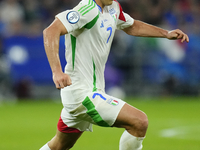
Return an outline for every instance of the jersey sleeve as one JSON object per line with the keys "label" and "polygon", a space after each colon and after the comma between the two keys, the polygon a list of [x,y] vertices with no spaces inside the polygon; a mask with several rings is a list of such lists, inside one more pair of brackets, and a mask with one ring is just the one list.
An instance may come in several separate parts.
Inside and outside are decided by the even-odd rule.
{"label": "jersey sleeve", "polygon": [[82,28],[94,20],[98,20],[94,18],[97,18],[99,14],[99,12],[95,2],[92,0],[83,0],[75,7],[73,9],[64,11],[56,15],[57,18],[62,22],[66,29],[67,29],[68,33],[70,33],[74,31]]}
{"label": "jersey sleeve", "polygon": [[134,19],[129,15],[127,13],[123,12],[121,5],[117,2],[119,7],[119,15],[117,23],[117,29],[120,30],[121,30],[130,26],[134,23]]}

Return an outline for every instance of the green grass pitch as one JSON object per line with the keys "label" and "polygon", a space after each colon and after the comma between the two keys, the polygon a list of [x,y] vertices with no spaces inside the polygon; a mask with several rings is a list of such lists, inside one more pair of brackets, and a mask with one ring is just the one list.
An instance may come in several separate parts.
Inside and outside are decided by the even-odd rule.
{"label": "green grass pitch", "polygon": [[[130,104],[144,111],[148,115],[149,121],[149,126],[146,137],[143,143],[143,150],[200,150],[200,98],[194,97],[188,97],[184,98],[180,97],[174,97],[172,98],[130,98],[126,100]],[[56,130],[56,126],[62,107],[61,103],[57,103],[50,101],[40,100],[42,101],[23,101],[16,103],[6,103],[4,102],[0,104],[0,150],[37,150],[53,137]],[[106,128],[95,126],[93,126],[94,132],[85,132],[71,150],[118,150],[118,145],[120,137],[124,129],[110,128]]]}

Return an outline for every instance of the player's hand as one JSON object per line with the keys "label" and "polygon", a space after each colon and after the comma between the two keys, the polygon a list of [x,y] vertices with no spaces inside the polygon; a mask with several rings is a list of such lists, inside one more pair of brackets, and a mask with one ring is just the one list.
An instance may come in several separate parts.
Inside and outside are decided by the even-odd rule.
{"label": "player's hand", "polygon": [[171,40],[181,39],[182,44],[184,41],[189,42],[189,38],[188,35],[181,31],[182,30],[177,29],[175,30],[169,31],[167,35],[167,38]]}
{"label": "player's hand", "polygon": [[69,75],[62,72],[55,72],[57,73],[53,73],[53,80],[56,87],[58,89],[65,88],[63,87],[70,86],[72,84],[71,79]]}

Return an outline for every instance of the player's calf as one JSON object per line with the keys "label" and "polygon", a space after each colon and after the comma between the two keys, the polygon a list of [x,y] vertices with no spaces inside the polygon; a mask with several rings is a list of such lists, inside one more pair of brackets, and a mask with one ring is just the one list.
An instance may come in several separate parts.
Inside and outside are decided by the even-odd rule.
{"label": "player's calf", "polygon": [[148,119],[146,114],[138,109],[127,104],[125,104],[118,115],[117,119],[114,125],[113,126],[117,127],[124,128],[126,129],[122,135],[120,141],[120,143],[119,150],[141,150],[142,148],[142,142],[145,136],[148,126]]}
{"label": "player's calf", "polygon": [[136,119],[134,117],[132,121],[130,119],[130,124],[125,126],[126,129],[122,135],[120,139],[119,150],[142,150],[142,143],[146,133],[148,125],[148,120],[146,114],[144,114],[143,111],[141,115],[140,113],[140,117]]}
{"label": "player's calf", "polygon": [[71,149],[81,135],[82,133],[83,132],[77,133],[63,133],[57,130],[57,132],[55,136],[52,140],[48,142],[49,143],[45,145],[39,150],[67,150]]}

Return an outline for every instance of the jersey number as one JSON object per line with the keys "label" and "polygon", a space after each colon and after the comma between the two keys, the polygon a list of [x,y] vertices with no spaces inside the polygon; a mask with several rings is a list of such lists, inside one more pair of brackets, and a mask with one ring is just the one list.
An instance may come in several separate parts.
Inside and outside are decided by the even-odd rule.
{"label": "jersey number", "polygon": [[108,43],[112,33],[112,27],[108,27],[107,30],[108,31],[110,31],[110,34],[107,40],[107,44]]}
{"label": "jersey number", "polygon": [[99,96],[101,99],[106,100],[106,99],[102,94],[98,93],[94,93],[92,98],[94,99],[96,96]]}

